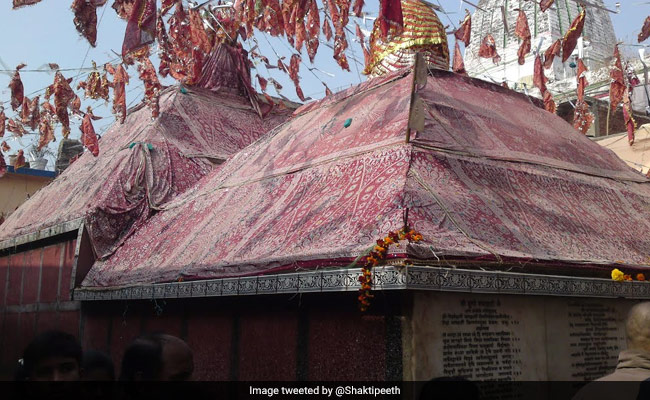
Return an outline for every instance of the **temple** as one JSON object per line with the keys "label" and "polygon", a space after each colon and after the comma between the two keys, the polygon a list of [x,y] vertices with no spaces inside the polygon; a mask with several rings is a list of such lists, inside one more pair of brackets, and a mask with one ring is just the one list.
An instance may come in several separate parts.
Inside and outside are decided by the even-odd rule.
{"label": "temple", "polygon": [[[558,116],[546,112],[541,101],[495,84],[444,70],[446,41],[436,17],[423,26],[432,44],[415,52],[397,36],[383,46],[397,49],[394,57],[378,57],[373,79],[297,108],[288,120],[273,124],[219,165],[212,167],[154,210],[117,243],[101,244],[105,235],[93,236],[97,221],[93,213],[71,214],[78,220],[55,219],[56,224],[35,223],[26,211],[12,214],[11,231],[0,244],[0,267],[4,269],[2,363],[7,369],[30,333],[54,326],[74,332],[87,348],[96,348],[120,358],[126,345],[140,333],[161,331],[182,337],[195,349],[195,378],[207,380],[388,380],[424,381],[441,376],[462,376],[471,380],[592,380],[614,368],[618,352],[625,347],[623,319],[636,300],[650,297],[650,283],[639,278],[632,282],[611,280],[613,268],[637,277],[648,271],[650,181],[607,149],[587,138]],[[104,145],[108,154],[166,154],[160,144],[126,137]],[[221,98],[209,100],[219,118],[199,126],[219,126],[228,107]],[[74,165],[54,181],[76,180],[77,186],[90,184]],[[175,105],[203,93],[169,88]],[[244,95],[236,109],[263,124]],[[125,194],[156,186],[144,179],[132,181]],[[168,170],[135,170],[152,179],[167,176]],[[368,306],[362,303],[365,283],[372,288]],[[136,122],[109,134],[141,127]],[[413,65],[403,67],[404,57],[412,57]],[[228,131],[215,132],[216,143]]]}

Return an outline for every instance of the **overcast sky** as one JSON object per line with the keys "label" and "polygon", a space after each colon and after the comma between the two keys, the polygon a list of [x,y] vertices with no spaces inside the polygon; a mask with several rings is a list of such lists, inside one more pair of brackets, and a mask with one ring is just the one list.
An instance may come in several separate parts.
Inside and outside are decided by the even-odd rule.
{"label": "overcast sky", "polygon": [[[0,47],[0,101],[5,103],[5,111],[9,117],[13,116],[8,104],[10,92],[7,87],[15,65],[26,62],[27,66],[21,74],[26,94],[31,98],[34,92],[40,92],[52,82],[54,74],[47,72],[28,72],[32,70],[47,69],[47,63],[57,63],[64,71],[64,76],[83,79],[93,59],[99,65],[109,61],[115,62],[117,58],[113,51],[120,53],[126,23],[117,17],[108,0],[107,5],[97,11],[99,19],[97,47],[92,49],[86,40],[77,33],[73,23],[73,15],[67,4],[73,0],[44,0],[39,4],[17,10],[11,10],[11,0],[0,0],[3,4],[0,8],[0,25],[2,32]],[[306,96],[317,98],[324,96],[323,82],[335,91],[366,80],[361,73],[363,56],[357,43],[351,43],[349,54],[351,72],[342,71],[332,59],[332,50],[321,44],[315,63],[311,65],[304,51],[302,57],[305,62],[301,67],[301,85]],[[620,14],[611,14],[618,39],[626,43],[636,43],[636,37],[646,16],[650,15],[650,5],[644,1],[621,0]],[[259,34],[257,41],[273,64],[277,58],[275,53],[288,58],[292,53],[286,41]],[[441,5],[448,15],[439,13],[444,25],[457,25],[464,13],[464,8],[474,9],[458,0],[429,0]],[[113,122],[112,116],[102,101],[91,101],[82,99],[82,109],[89,105],[96,109],[96,114],[105,117],[95,123],[96,130],[103,133]],[[283,95],[293,100],[297,100],[293,86],[285,75],[277,70],[268,71],[261,65],[259,71],[253,70],[253,76],[258,72],[266,78],[273,77],[283,84]],[[131,83],[127,88],[127,103],[132,105],[141,100],[142,86],[134,67],[128,70],[132,78]],[[19,142],[13,139],[7,142],[15,149],[25,146],[36,140],[35,135],[29,135]],[[366,0],[366,11],[376,15],[377,0]],[[80,121],[73,121],[72,138],[78,138],[80,134],[77,127]],[[616,0],[604,0],[608,8],[615,9]],[[371,30],[373,21],[366,21],[365,29]],[[309,72],[308,67],[317,67]],[[351,42],[356,38],[349,37]]]}

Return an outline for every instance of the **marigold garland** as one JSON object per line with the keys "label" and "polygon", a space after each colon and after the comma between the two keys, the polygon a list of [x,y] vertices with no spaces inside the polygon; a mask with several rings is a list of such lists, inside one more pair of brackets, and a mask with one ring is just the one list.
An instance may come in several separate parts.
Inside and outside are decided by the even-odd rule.
{"label": "marigold garland", "polygon": [[[627,281],[634,281],[634,279],[631,274],[626,274],[622,271],[618,269],[614,269],[611,273],[611,276],[613,280],[618,282]],[[646,281],[646,276],[642,273],[638,273],[635,277],[637,282],[638,281]]]}
{"label": "marigold garland", "polygon": [[359,277],[359,281],[361,285],[358,298],[361,311],[366,311],[370,305],[370,299],[375,296],[371,294],[372,286],[372,268],[379,265],[380,261],[385,259],[389,246],[392,244],[399,246],[399,240],[407,240],[410,242],[417,242],[422,240],[422,235],[412,229],[407,227],[397,231],[392,231],[383,239],[377,240],[376,244],[371,250],[366,258],[365,264],[362,269],[362,273]]}

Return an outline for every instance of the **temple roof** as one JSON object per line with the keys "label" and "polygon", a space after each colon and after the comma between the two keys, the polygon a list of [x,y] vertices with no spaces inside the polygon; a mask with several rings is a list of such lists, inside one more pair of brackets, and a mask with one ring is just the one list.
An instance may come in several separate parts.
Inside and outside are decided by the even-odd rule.
{"label": "temple roof", "polygon": [[[231,87],[221,87],[213,82],[205,87],[170,87],[163,91],[160,98],[160,117],[151,119],[151,111],[142,105],[135,107],[128,115],[124,124],[114,124],[102,137],[99,144],[101,151],[97,158],[86,152],[51,183],[39,191],[13,213],[0,227],[0,244],[11,239],[43,230],[78,219],[84,220],[97,257],[106,257],[147,219],[152,213],[191,187],[230,156],[259,138],[264,133],[286,120],[291,114],[287,109],[278,109],[262,119],[251,102],[243,93],[244,89],[238,84]],[[216,51],[217,56],[224,52]]]}
{"label": "temple roof", "polygon": [[[626,166],[615,154],[586,138],[557,116],[548,113],[525,96],[482,81],[435,69],[418,92],[425,124],[419,126],[419,111],[409,111],[414,75],[404,70],[370,81],[298,109],[293,118],[232,157],[219,169],[207,175],[192,189],[171,202],[128,239],[111,258],[94,264],[81,286],[86,287],[108,287],[265,274],[346,265],[367,252],[379,238],[408,224],[423,235],[423,241],[389,248],[388,260],[410,258],[410,262],[445,265],[449,262],[515,263],[540,266],[559,265],[571,274],[588,268],[617,266],[647,267],[650,244],[650,183],[644,176]],[[413,127],[409,142],[406,138],[407,126]]]}

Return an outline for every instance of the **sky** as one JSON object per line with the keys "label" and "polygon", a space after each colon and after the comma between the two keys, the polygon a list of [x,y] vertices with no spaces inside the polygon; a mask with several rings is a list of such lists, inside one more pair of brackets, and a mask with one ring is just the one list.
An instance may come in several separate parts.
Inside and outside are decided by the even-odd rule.
{"label": "sky", "polygon": [[[0,100],[3,104],[8,118],[13,116],[9,106],[10,92],[8,85],[16,65],[23,63],[28,64],[21,73],[26,95],[32,99],[34,93],[42,94],[45,88],[53,82],[54,74],[46,68],[48,63],[57,63],[67,78],[74,77],[74,88],[78,81],[84,79],[94,61],[100,66],[107,62],[116,62],[121,48],[126,22],[120,19],[111,7],[112,0],[98,10],[98,36],[96,48],[90,47],[87,41],[77,33],[73,23],[73,14],[69,7],[73,0],[44,0],[39,4],[15,10],[11,10],[11,0],[0,0],[0,80]],[[313,65],[304,51],[301,55],[303,60],[300,73],[302,89],[306,96],[317,99],[325,95],[324,83],[335,92],[362,82],[366,78],[361,74],[363,57],[355,35],[349,34],[350,48],[347,53],[350,63],[350,72],[341,70],[332,57],[332,50],[322,43]],[[625,43],[636,43],[636,38],[646,16],[650,15],[650,0],[620,0],[620,13],[611,15],[618,39]],[[280,55],[289,58],[295,52],[285,40],[257,32],[257,43],[273,65]],[[465,7],[471,11],[475,8],[458,0],[428,0],[433,3],[440,5],[445,12],[438,13],[443,24],[450,25],[449,30],[458,25],[464,14]],[[95,122],[95,130],[101,134],[115,122],[113,117],[103,101],[84,100],[82,95],[82,110],[90,105],[102,119]],[[273,77],[283,85],[282,94],[291,100],[298,101],[293,85],[286,75],[276,69],[269,71],[261,64],[252,71],[254,77],[257,73],[266,78]],[[132,81],[127,88],[127,105],[136,105],[142,98],[143,89],[135,68],[128,69]],[[9,155],[38,141],[37,134],[27,135],[20,139],[11,138],[6,134],[4,139],[12,148]],[[375,16],[378,8],[378,0],[366,0],[365,12]],[[81,121],[73,118],[71,138],[79,139],[80,135],[78,127]],[[367,31],[372,30],[372,20],[355,19]],[[617,1],[605,0],[606,7],[615,10]],[[58,142],[48,146],[54,153],[57,148]],[[249,48],[255,44],[250,41],[243,46]],[[162,84],[174,84],[172,80],[167,79]],[[49,169],[53,169],[53,159],[50,157]],[[471,0],[476,5],[480,0]],[[271,88],[269,94],[276,95]]]}

